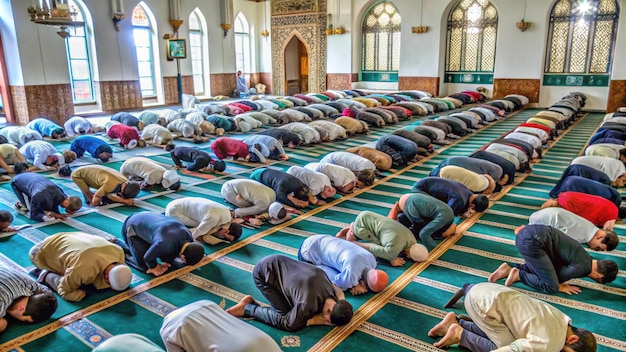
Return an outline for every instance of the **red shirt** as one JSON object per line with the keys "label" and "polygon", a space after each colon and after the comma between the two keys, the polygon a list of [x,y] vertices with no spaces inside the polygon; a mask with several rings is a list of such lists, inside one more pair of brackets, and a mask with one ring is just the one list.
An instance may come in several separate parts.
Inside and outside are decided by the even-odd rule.
{"label": "red shirt", "polygon": [[614,203],[602,197],[584,193],[567,191],[558,195],[557,202],[561,207],[586,219],[600,227],[610,220],[616,220],[618,216],[618,208]]}
{"label": "red shirt", "polygon": [[108,129],[107,135],[111,138],[119,138],[122,145],[125,146],[133,139],[139,142],[140,138],[138,132],[133,128],[129,126],[122,124],[115,124]]}
{"label": "red shirt", "polygon": [[210,147],[218,159],[222,160],[229,156],[235,159],[240,158],[245,158],[249,153],[248,149],[249,147],[247,144],[239,140],[228,137],[221,137],[212,142]]}

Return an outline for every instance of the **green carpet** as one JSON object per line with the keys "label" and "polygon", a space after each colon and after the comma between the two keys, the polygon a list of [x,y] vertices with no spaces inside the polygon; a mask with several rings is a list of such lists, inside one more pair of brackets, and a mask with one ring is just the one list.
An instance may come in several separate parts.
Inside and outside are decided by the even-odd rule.
{"label": "green carpet", "polygon": [[[295,258],[299,245],[310,234],[333,234],[353,220],[360,211],[368,209],[385,215],[400,195],[410,191],[412,185],[440,161],[452,155],[467,155],[510,130],[534,114],[535,110],[524,110],[485,128],[450,146],[439,148],[439,153],[397,174],[383,173],[386,178],[368,191],[340,199],[331,206],[320,211],[310,206],[307,214],[288,227],[272,227],[265,225],[259,230],[246,229],[239,244],[204,247],[216,259],[190,272],[185,268],[158,278],[134,271],[133,291],[119,294],[112,291],[91,292],[80,304],[61,301],[52,321],[36,325],[12,325],[0,337],[0,351],[89,351],[110,336],[135,331],[162,345],[158,332],[164,316],[174,309],[200,299],[209,299],[219,303],[223,298],[228,308],[247,293],[263,303],[265,299],[254,286],[251,273],[255,263],[266,255],[278,253]],[[482,282],[502,261],[517,262],[520,258],[514,246],[512,228],[527,222],[527,217],[548,198],[548,192],[570,160],[577,156],[603,117],[599,114],[588,114],[551,146],[541,161],[533,166],[533,172],[499,200],[449,249],[416,276],[406,275],[418,266],[397,268],[381,265],[390,277],[390,286],[398,288],[398,294],[381,301],[373,294],[347,298],[359,312],[367,312],[369,307],[380,307],[353,328],[311,327],[297,333],[287,333],[256,322],[251,323],[269,334],[287,351],[326,350],[328,345],[339,351],[371,351],[436,350],[426,332],[447,312],[441,307],[459,286],[467,282]],[[28,251],[34,242],[59,231],[84,231],[105,236],[121,236],[121,226],[126,216],[141,210],[162,211],[170,200],[183,196],[201,196],[220,202],[220,185],[231,178],[248,176],[252,169],[247,165],[228,163],[227,174],[211,180],[190,176],[183,177],[183,190],[175,193],[154,191],[142,192],[136,207],[113,205],[97,209],[87,208],[66,222],[38,224],[13,236],[0,239],[0,259],[5,264],[29,269]],[[626,350],[625,308],[626,284],[623,270],[615,283],[604,286],[589,280],[575,280],[584,289],[580,295],[542,295],[516,283],[516,288],[551,303],[571,316],[577,326],[588,328],[599,336],[600,351]],[[289,150],[290,161],[272,164],[282,169],[315,161],[328,152],[371,142],[399,127],[420,122],[414,120],[373,130],[370,134],[335,143]],[[623,241],[615,252],[591,254],[596,258],[612,258],[622,268],[626,267],[624,252],[626,246]],[[16,199],[6,183],[0,184],[1,208],[9,210]],[[166,154],[155,149],[145,149],[153,160],[171,164]],[[72,182],[56,179],[69,194],[80,194]],[[109,165],[117,169],[124,158],[134,155],[120,151]],[[33,223],[22,215],[16,215],[16,224]],[[616,230],[624,241],[625,226],[618,225]]]}

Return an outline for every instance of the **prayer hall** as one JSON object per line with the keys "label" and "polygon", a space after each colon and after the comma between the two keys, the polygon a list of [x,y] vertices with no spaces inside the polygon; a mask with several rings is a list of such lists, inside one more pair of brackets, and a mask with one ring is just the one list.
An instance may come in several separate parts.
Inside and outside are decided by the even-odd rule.
{"label": "prayer hall", "polygon": [[0,352],[311,351],[626,351],[626,88],[626,0],[0,0]]}

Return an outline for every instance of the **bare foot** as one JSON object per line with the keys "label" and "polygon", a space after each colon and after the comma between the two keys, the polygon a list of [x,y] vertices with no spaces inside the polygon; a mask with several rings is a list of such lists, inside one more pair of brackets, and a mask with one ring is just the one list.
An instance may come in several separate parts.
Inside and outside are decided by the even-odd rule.
{"label": "bare foot", "polygon": [[436,325],[428,332],[428,336],[434,338],[439,337],[445,335],[452,324],[459,324],[456,318],[456,314],[453,312],[449,312],[444,318],[441,322]]}
{"label": "bare foot", "polygon": [[517,235],[525,226],[526,225],[522,225],[514,229],[514,234]]}
{"label": "bare foot", "polygon": [[460,343],[463,328],[459,325],[455,323],[448,328],[447,332],[443,338],[439,341],[434,343],[434,347],[443,348],[456,344]]}
{"label": "bare foot", "polygon": [[505,286],[510,286],[516,282],[520,280],[519,275],[519,269],[517,268],[512,268],[509,273],[505,282]]}
{"label": "bare foot", "polygon": [[239,303],[230,308],[226,310],[226,312],[232,315],[237,317],[241,317],[244,316],[244,311],[247,304],[254,304],[255,302],[252,296],[248,295],[245,295]]}
{"label": "bare foot", "polygon": [[493,283],[508,276],[511,270],[511,267],[506,263],[502,263],[500,267],[489,276],[488,281]]}

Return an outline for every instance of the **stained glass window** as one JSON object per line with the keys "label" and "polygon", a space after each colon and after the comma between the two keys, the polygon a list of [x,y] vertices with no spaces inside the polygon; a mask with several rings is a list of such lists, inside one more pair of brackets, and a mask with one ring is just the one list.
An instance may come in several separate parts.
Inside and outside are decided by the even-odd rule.
{"label": "stained glass window", "polygon": [[460,0],[451,10],[448,18],[446,64],[446,72],[494,72],[498,16],[495,6],[489,0]]}
{"label": "stained glass window", "polygon": [[202,23],[200,16],[203,16],[197,8],[190,14],[189,21],[189,32],[190,54],[191,60],[195,94],[198,95],[205,95],[205,72],[204,68],[206,63],[205,57],[206,47],[206,36],[204,35]]}
{"label": "stained glass window", "polygon": [[[89,26],[91,21],[87,21],[84,27],[69,27],[70,35],[66,40],[67,55],[69,67],[70,80],[74,103],[88,103],[94,101],[94,95],[92,73],[88,40],[93,30]],[[87,14],[83,4],[71,0],[68,4],[71,9],[73,8],[77,9],[76,21],[85,21]]]}
{"label": "stained glass window", "polygon": [[397,74],[400,64],[400,48],[401,38],[400,34],[401,24],[401,17],[397,9],[391,1],[380,1],[373,4],[364,15],[362,25],[362,51],[361,62],[362,80],[368,80],[397,81]]}
{"label": "stained glass window", "polygon": [[146,10],[141,3],[133,9],[132,15],[133,33],[136,51],[140,87],[143,98],[151,98],[156,96],[156,86],[154,74],[155,70],[154,68],[153,29],[149,18],[146,13],[147,9]]}
{"label": "stained glass window", "polygon": [[236,64],[236,69],[245,73],[249,73],[251,68],[250,37],[248,21],[242,13],[239,13],[235,19],[235,24],[234,28],[235,34],[235,42]]}
{"label": "stained glass window", "polygon": [[563,73],[596,74],[609,73],[611,68],[611,60],[614,49],[617,30],[619,11],[619,6],[617,0],[559,0],[554,5],[551,12],[546,58],[545,73]]}

